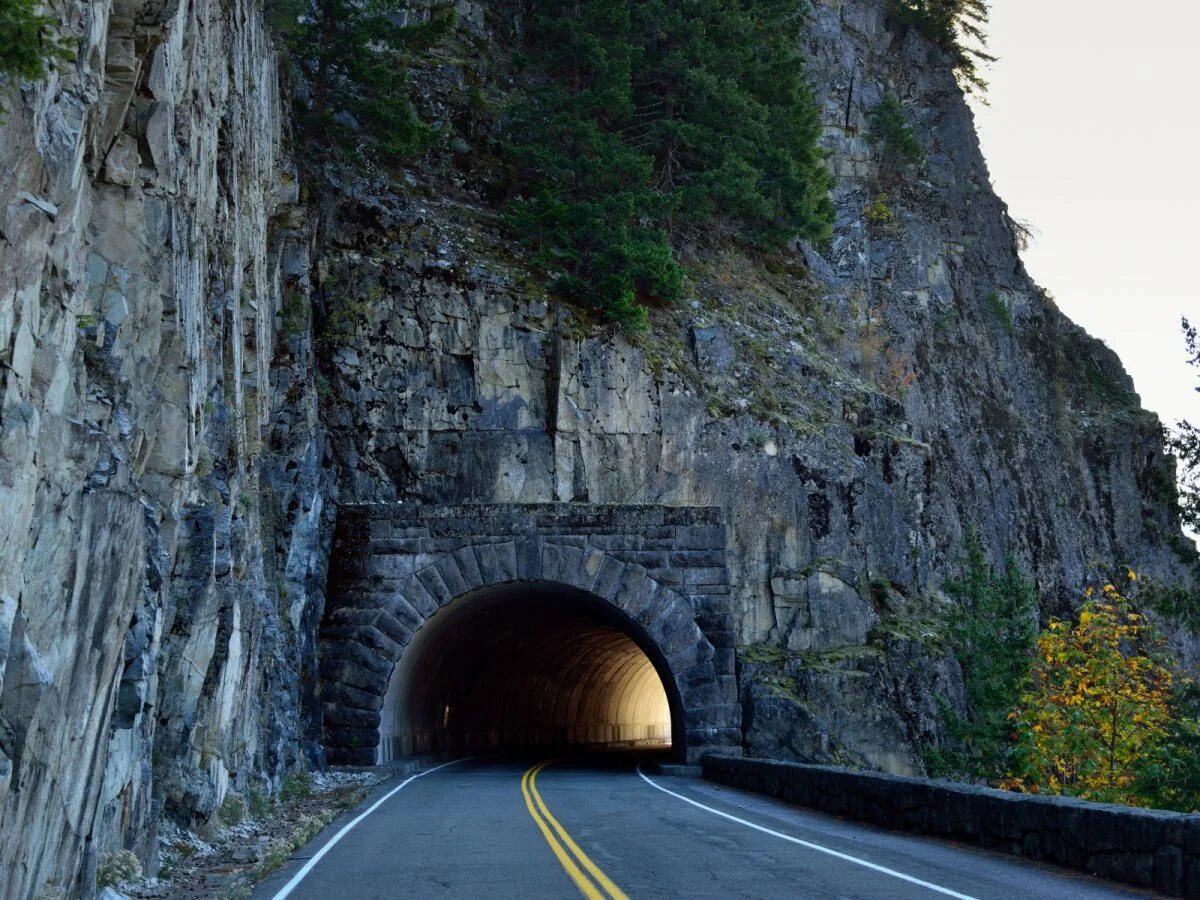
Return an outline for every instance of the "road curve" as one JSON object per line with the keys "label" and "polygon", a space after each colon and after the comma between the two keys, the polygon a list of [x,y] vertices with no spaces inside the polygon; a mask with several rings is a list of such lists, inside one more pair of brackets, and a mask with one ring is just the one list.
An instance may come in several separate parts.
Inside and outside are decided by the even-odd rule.
{"label": "road curve", "polygon": [[1073,873],[942,841],[877,830],[694,779],[638,775],[633,758],[613,757],[555,761],[479,759],[460,762],[403,782],[391,783],[354,813],[335,823],[254,892],[256,900],[438,898],[635,900],[642,898],[849,898],[856,900],[949,897],[1002,900],[1148,896]]}

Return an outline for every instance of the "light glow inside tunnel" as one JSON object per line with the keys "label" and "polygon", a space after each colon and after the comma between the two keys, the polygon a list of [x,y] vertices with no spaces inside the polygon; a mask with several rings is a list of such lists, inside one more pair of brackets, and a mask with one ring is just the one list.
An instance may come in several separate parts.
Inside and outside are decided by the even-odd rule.
{"label": "light glow inside tunnel", "polygon": [[649,746],[670,747],[680,719],[678,695],[660,654],[644,631],[614,607],[583,591],[556,585],[520,583],[485,589],[461,597],[431,617],[416,634],[395,667],[381,714],[379,762],[425,753],[456,753],[492,749]]}

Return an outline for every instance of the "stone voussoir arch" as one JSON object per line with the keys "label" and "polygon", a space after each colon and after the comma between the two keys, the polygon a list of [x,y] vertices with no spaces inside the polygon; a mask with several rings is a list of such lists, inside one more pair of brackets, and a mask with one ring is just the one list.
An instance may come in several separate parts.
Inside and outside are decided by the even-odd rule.
{"label": "stone voussoir arch", "polygon": [[642,631],[657,650],[664,680],[671,679],[681,710],[676,746],[693,760],[703,751],[736,749],[741,740],[734,668],[732,622],[728,612],[728,576],[724,560],[724,528],[710,524],[713,511],[704,510],[704,524],[695,525],[685,511],[642,507],[600,508],[563,504],[422,509],[375,506],[351,507],[346,528],[340,524],[329,603],[321,631],[320,667],[322,712],[327,756],[331,762],[370,765],[378,760],[381,715],[393,672],[413,638],[431,617],[458,599],[486,589],[524,583],[571,589],[601,600]]}

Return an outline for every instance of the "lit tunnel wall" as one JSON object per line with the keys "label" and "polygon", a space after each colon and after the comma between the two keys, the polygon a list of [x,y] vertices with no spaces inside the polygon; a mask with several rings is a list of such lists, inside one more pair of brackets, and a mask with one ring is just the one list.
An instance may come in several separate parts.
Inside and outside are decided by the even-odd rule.
{"label": "lit tunnel wall", "polygon": [[381,714],[379,762],[413,754],[536,747],[670,746],[681,708],[673,683],[660,675],[666,664],[642,629],[604,601],[572,588],[524,583],[488,589],[461,597],[426,622],[395,667]]}

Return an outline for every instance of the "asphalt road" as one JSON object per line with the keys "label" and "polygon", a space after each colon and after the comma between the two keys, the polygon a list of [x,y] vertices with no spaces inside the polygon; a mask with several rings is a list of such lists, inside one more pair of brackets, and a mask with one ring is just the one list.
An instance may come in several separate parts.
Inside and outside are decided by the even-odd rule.
{"label": "asphalt road", "polygon": [[1077,874],[952,843],[877,830],[690,778],[639,775],[633,759],[559,760],[541,768],[541,760],[470,760],[423,773],[389,796],[399,779],[330,827],[253,893],[262,900],[413,898],[592,898],[856,898],[915,898],[962,897],[995,900],[1147,896]]}

